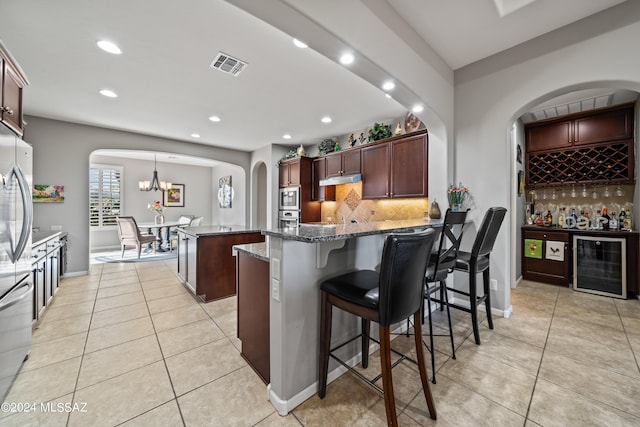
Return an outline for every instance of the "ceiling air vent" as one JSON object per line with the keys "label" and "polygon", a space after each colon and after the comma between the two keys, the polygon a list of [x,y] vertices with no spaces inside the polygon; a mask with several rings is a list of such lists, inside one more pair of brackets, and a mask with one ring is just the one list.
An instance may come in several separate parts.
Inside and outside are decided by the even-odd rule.
{"label": "ceiling air vent", "polygon": [[209,66],[212,68],[217,69],[224,73],[234,75],[232,76],[237,76],[245,69],[248,64],[245,62],[222,52],[218,52],[218,53]]}

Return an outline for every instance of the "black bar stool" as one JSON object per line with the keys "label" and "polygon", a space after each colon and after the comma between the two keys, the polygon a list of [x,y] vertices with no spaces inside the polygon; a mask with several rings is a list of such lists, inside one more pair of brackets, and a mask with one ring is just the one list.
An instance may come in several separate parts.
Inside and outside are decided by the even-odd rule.
{"label": "black bar stool", "polygon": [[440,305],[441,312],[446,305],[450,340],[452,351],[452,358],[456,359],[454,341],[447,292],[446,280],[449,273],[453,272],[457,260],[468,211],[454,211],[447,209],[444,219],[437,251],[430,254],[426,275],[426,289],[425,294],[426,304],[423,308],[422,320],[424,317],[424,309],[428,311],[430,343],[429,349],[431,356],[432,371],[433,375],[432,382],[436,384],[435,366],[434,335],[433,330],[431,306],[431,295],[439,291],[440,295],[439,300],[435,299]]}
{"label": "black bar stool", "polygon": [[[455,270],[465,272],[469,274],[468,290],[462,290],[448,287],[447,290],[469,297],[469,308],[455,303],[449,305],[454,308],[471,313],[473,330],[475,341],[477,345],[481,344],[478,326],[477,306],[484,301],[489,328],[493,330],[493,324],[491,312],[490,289],[490,255],[507,210],[502,207],[492,207],[486,212],[474,242],[471,252],[460,251],[455,266]],[[483,273],[483,285],[484,295],[478,297],[476,278],[478,273]]]}
{"label": "black bar stool", "polygon": [[[430,252],[438,234],[432,229],[414,234],[391,234],[386,238],[383,250],[379,273],[371,270],[361,270],[341,275],[324,281],[320,284],[321,294],[320,346],[319,359],[319,387],[318,394],[321,399],[326,396],[329,356],[334,358],[383,394],[388,425],[393,426],[398,425],[396,412],[391,369],[403,360],[412,360],[390,348],[390,326],[405,319],[413,314],[416,326],[415,343],[418,365],[424,394],[431,418],[436,420],[436,411],[428,382],[421,339],[420,315],[424,292],[424,279]],[[380,344],[381,368],[384,391],[373,382],[381,377],[371,380],[367,379],[333,354],[333,351],[361,337],[362,339],[362,365],[365,369],[368,364],[368,345],[370,339]],[[348,341],[332,349],[330,343],[333,305],[362,318],[362,333]],[[377,322],[379,326],[379,342],[369,336],[369,321]],[[403,357],[391,365],[391,351]]]}

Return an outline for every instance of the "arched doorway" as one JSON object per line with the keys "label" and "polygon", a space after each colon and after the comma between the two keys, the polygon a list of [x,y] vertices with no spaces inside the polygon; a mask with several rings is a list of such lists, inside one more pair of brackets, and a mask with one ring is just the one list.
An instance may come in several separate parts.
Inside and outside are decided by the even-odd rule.
{"label": "arched doorway", "polygon": [[251,200],[251,226],[255,228],[262,229],[268,228],[268,185],[267,169],[264,162],[258,162],[253,166],[251,182],[252,195]]}

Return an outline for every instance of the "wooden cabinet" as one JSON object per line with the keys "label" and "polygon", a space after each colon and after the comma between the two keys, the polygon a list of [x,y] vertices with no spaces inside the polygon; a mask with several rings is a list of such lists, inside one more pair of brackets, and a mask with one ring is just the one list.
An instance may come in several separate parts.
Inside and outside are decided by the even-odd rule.
{"label": "wooden cabinet", "polygon": [[[570,269],[571,263],[571,254],[569,242],[569,232],[551,230],[547,231],[523,229],[522,238],[522,273],[524,279],[559,285],[569,285],[571,281]],[[561,242],[563,254],[563,261],[548,259],[547,255],[547,251],[549,251],[548,242]]]}
{"label": "wooden cabinet", "polygon": [[279,179],[280,187],[299,186],[305,180],[303,174],[310,173],[310,169],[308,170],[302,167],[301,162],[302,158],[295,158],[297,159],[284,160],[280,162],[279,175]]}
{"label": "wooden cabinet", "polygon": [[22,103],[22,90],[28,83],[26,77],[18,65],[13,59],[4,45],[0,41],[0,122],[12,129],[17,134],[22,136],[24,127]]}
{"label": "wooden cabinet", "polygon": [[[264,236],[258,231],[241,232],[237,231],[223,231],[224,226],[214,227],[202,227],[202,231],[197,234],[188,233],[178,228],[178,275],[186,286],[198,297],[206,302],[235,295],[236,287],[235,262],[232,251],[232,246],[238,244],[264,242]],[[215,228],[220,231],[211,231]]]}
{"label": "wooden cabinet", "polygon": [[326,157],[326,177],[330,177],[355,174],[361,173],[361,148],[355,148],[329,154]]}
{"label": "wooden cabinet", "polygon": [[366,146],[361,149],[362,167],[362,199],[428,197],[428,140],[426,130],[414,133],[392,138],[388,140],[371,146]]}
{"label": "wooden cabinet", "polygon": [[531,187],[572,184],[631,183],[635,182],[635,143],[633,135],[634,121],[634,104],[626,104],[621,106],[568,116],[562,119],[533,123],[525,126],[526,144],[526,184]]}
{"label": "wooden cabinet", "polygon": [[63,249],[62,243],[66,244],[67,238],[67,233],[56,233],[52,234],[42,233],[38,233],[34,239],[37,244],[32,247],[31,257],[32,261],[32,280],[34,285],[33,304],[33,318],[34,322],[39,320],[42,316],[58,290],[62,273],[60,260]]}
{"label": "wooden cabinet", "polygon": [[324,157],[313,158],[312,167],[312,184],[311,201],[335,201],[335,186],[319,186],[319,180],[326,178],[326,158]]}
{"label": "wooden cabinet", "polygon": [[255,257],[239,250],[236,255],[237,301],[238,327],[237,334],[242,343],[241,355],[250,365],[267,385],[270,381],[270,334],[269,311],[270,297],[269,274],[269,262]]}

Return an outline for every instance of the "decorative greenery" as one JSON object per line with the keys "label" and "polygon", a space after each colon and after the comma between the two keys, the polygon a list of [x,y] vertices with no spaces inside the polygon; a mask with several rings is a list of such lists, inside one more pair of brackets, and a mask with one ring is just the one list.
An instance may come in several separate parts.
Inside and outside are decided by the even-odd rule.
{"label": "decorative greenery", "polygon": [[450,207],[455,208],[462,206],[469,191],[467,187],[462,185],[460,182],[457,187],[452,184],[449,186],[448,193],[448,199]]}
{"label": "decorative greenery", "polygon": [[331,139],[324,139],[318,146],[318,150],[320,155],[325,155],[334,151],[335,147],[336,141]]}
{"label": "decorative greenery", "polygon": [[390,126],[379,123],[374,123],[373,127],[369,131],[368,141],[370,142],[388,138],[392,136],[392,132]]}
{"label": "decorative greenery", "polygon": [[297,149],[290,149],[285,156],[285,159],[288,159],[298,157]]}

